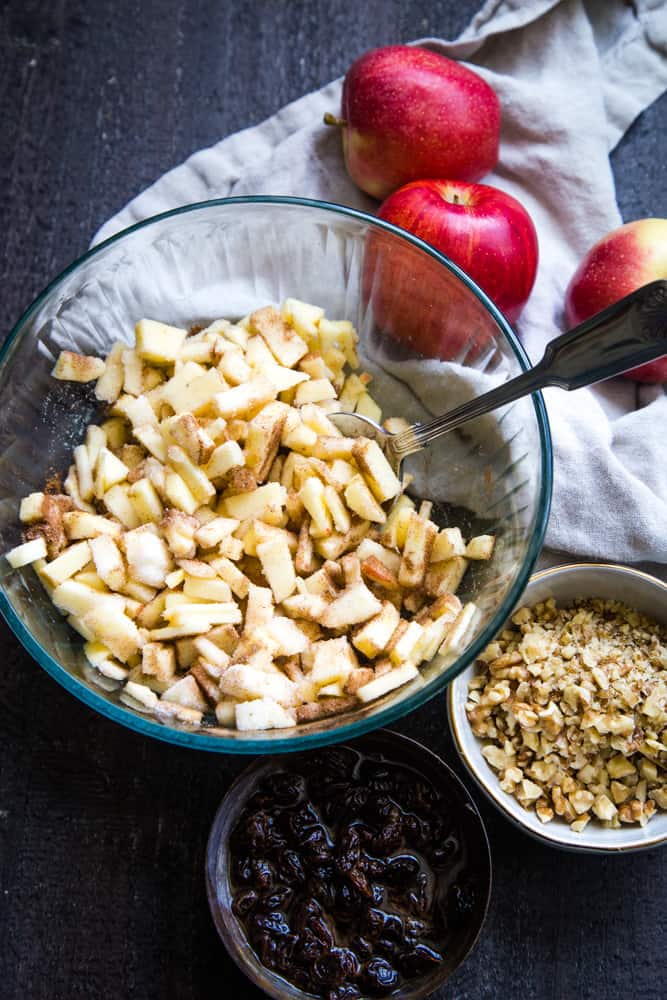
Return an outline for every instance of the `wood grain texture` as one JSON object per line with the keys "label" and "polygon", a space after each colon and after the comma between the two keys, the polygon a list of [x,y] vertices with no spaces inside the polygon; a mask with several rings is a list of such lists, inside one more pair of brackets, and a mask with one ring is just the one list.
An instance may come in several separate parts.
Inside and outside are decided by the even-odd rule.
{"label": "wood grain texture", "polygon": [[[352,59],[366,48],[428,34],[455,36],[475,11],[479,1],[329,0],[226,2],[214,0],[9,0],[0,10],[0,281],[0,335],[4,336],[25,306],[54,275],[84,250],[97,227],[142,188],[194,150],[269,115],[285,103],[343,73]],[[215,935],[205,901],[203,863],[207,835],[217,804],[244,761],[187,751],[143,739],[99,717],[65,693],[26,655],[4,624],[0,626],[4,654],[0,676],[0,997],[4,1000],[144,1000],[260,997],[235,969]],[[651,1000],[662,994],[667,869],[659,852],[618,858],[583,858],[543,848],[515,830],[476,794],[489,829],[495,866],[494,896],[485,932],[474,954],[439,996],[467,1000],[567,1000],[623,996]],[[614,156],[620,204],[626,218],[667,214],[667,99],[661,99],[638,120]],[[441,698],[396,727],[430,745],[462,773],[448,735]]]}

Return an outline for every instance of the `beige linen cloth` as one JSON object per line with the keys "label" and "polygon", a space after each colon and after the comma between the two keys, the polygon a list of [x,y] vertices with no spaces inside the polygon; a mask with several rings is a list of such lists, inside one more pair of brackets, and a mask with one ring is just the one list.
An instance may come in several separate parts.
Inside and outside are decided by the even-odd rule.
{"label": "beige linen cloth", "polygon": [[[598,238],[621,223],[608,155],[637,115],[667,88],[667,5],[664,0],[488,0],[460,37],[453,43],[430,37],[418,43],[471,64],[499,93],[503,114],[500,163],[485,180],[518,197],[534,219],[540,242],[540,264],[535,288],[517,326],[532,361],[538,361],[545,343],[561,331],[564,290],[581,257]],[[641,387],[616,379],[597,388],[570,393],[551,388],[545,394],[554,442],[554,495],[546,543],[551,550],[615,561],[667,564],[667,399],[662,387]],[[282,109],[269,119],[197,153],[158,180],[100,229],[96,243],[137,221],[170,208],[215,197],[249,194],[289,194],[323,199],[373,211],[378,205],[355,188],[344,170],[338,132],[322,125],[323,112],[339,110],[340,79]],[[666,564],[657,570],[667,576]]]}

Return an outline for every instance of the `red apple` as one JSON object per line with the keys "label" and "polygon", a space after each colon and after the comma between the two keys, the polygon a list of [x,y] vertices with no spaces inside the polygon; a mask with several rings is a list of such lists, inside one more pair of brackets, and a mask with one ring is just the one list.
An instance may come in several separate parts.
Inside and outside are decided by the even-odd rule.
{"label": "red apple", "polygon": [[[450,181],[423,181],[411,183],[396,191],[381,207],[378,216],[415,234],[459,264],[491,296],[513,321],[516,317],[532,289],[537,265],[537,239],[531,219],[516,199],[490,186]],[[388,234],[374,231],[369,236],[364,260],[363,289],[365,300],[371,303],[376,327],[411,350],[425,356],[468,363],[491,347],[498,328],[486,309],[460,278],[423,251]]]}
{"label": "red apple", "polygon": [[530,216],[515,197],[489,185],[471,184],[458,181],[424,180],[405,185],[388,198],[380,207],[379,217],[402,227],[435,247],[466,271],[489,296],[511,322],[515,321],[529,297],[536,275],[538,255],[537,235]]}
{"label": "red apple", "polygon": [[326,123],[342,126],[344,158],[349,175],[362,190],[381,200],[407,182],[415,179],[445,177],[475,182],[492,170],[498,160],[500,108],[496,94],[482,78],[461,64],[428,50],[409,46],[396,45],[371,50],[355,61],[348,71],[343,85],[341,119],[326,114]]}
{"label": "red apple", "polygon": [[[639,287],[654,280],[667,278],[667,219],[647,218],[625,224],[608,234],[595,244],[581,262],[566,291],[565,314],[568,325],[574,326],[622,298]],[[667,356],[659,359],[625,373],[623,377],[646,383],[667,383]]]}

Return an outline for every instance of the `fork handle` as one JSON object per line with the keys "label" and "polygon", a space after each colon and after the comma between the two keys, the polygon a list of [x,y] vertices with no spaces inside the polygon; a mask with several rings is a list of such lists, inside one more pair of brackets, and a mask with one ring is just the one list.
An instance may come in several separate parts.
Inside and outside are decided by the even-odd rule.
{"label": "fork handle", "polygon": [[555,386],[568,390],[577,389],[614,376],[667,354],[667,280],[658,280],[644,286],[550,342],[540,362],[531,369],[440,417],[413,427],[392,438],[392,448],[400,458],[419,450],[439,437],[474,418],[548,386]]}

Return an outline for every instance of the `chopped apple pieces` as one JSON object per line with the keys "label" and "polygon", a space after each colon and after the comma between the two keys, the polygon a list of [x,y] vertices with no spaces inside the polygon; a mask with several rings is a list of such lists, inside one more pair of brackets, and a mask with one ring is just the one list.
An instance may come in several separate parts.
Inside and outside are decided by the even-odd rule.
{"label": "chopped apple pieces", "polygon": [[386,515],[383,509],[377,501],[361,475],[356,475],[350,481],[344,491],[345,500],[349,508],[360,517],[369,521],[382,524],[386,523]]}
{"label": "chopped apple pieces", "polygon": [[105,371],[105,363],[103,359],[79,354],[65,350],[60,353],[52,372],[54,379],[85,383],[99,379]]}
{"label": "chopped apple pieces", "polygon": [[390,601],[384,601],[379,613],[364,624],[353,636],[352,641],[353,645],[369,659],[374,659],[385,650],[400,621],[400,612]]}
{"label": "chopped apple pieces", "polygon": [[400,493],[401,489],[400,483],[376,441],[360,438],[355,441],[352,451],[352,454],[365,477],[377,501],[382,503],[392,499]]}
{"label": "chopped apple pieces", "polygon": [[250,326],[253,331],[259,334],[278,363],[287,368],[293,368],[296,364],[308,351],[308,346],[291,325],[283,319],[279,313],[270,305],[254,312],[250,318]]}
{"label": "chopped apple pieces", "polygon": [[408,663],[390,670],[357,689],[356,696],[360,701],[365,702],[375,700],[389,692],[409,682],[419,675],[417,668],[412,663]]}
{"label": "chopped apple pieces", "polygon": [[98,576],[111,590],[119,591],[126,585],[127,577],[123,557],[114,539],[107,534],[101,534],[89,540],[90,551]]}
{"label": "chopped apple pieces", "polygon": [[235,718],[236,728],[240,731],[266,730],[281,728],[289,728],[296,725],[296,719],[295,715],[271,698],[263,697],[258,699],[238,703],[235,707]]}
{"label": "chopped apple pieces", "polygon": [[403,546],[402,557],[398,573],[398,581],[402,587],[420,588],[423,584],[429,563],[431,550],[437,533],[437,527],[432,521],[426,520],[413,511],[409,515],[405,540]]}
{"label": "chopped apple pieces", "polygon": [[[88,426],[84,442],[74,447],[63,496],[45,491],[28,494],[19,505],[25,540],[5,554],[13,570],[32,565],[55,606],[83,639],[86,661],[132,710],[151,714],[167,725],[228,727],[246,731],[288,728],[354,710],[420,678],[418,667],[440,653],[446,660],[461,653],[477,611],[454,596],[471,561],[491,559],[496,539],[484,533],[466,540],[458,526],[437,527],[428,500],[415,508],[376,440],[344,437],[329,416],[336,411],[355,411],[380,422],[383,414],[370,393],[372,376],[358,372],[357,335],[349,320],[328,320],[320,307],[288,298],[280,310],[268,305],[235,323],[220,319],[195,333],[148,318],[136,323],[134,348],[117,341],[105,360],[63,351],[52,372],[57,379],[95,383],[95,396],[110,407],[107,420]],[[408,426],[402,418],[388,418],[386,428],[396,433]]]}
{"label": "chopped apple pieces", "polygon": [[40,536],[17,546],[6,553],[6,557],[10,565],[13,569],[17,569],[47,558],[47,549],[44,537]]}
{"label": "chopped apple pieces", "polygon": [[473,538],[469,541],[465,549],[465,555],[468,559],[477,560],[489,560],[492,556],[495,544],[495,536],[489,535],[481,535]]}
{"label": "chopped apple pieces", "polygon": [[136,325],[135,331],[136,341],[136,351],[139,357],[148,362],[158,365],[167,365],[172,364],[178,359],[187,334],[187,330],[178,328],[150,319],[142,319]]}

